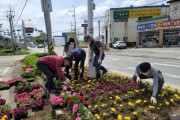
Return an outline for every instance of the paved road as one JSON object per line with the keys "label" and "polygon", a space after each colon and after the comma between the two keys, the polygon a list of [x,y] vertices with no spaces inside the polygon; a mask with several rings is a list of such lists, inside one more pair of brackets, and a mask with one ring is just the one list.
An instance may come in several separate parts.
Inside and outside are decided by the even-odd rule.
{"label": "paved road", "polygon": [[[179,60],[180,54],[180,48],[162,48],[164,49],[156,48],[150,48],[145,49],[127,49],[125,50],[121,49],[117,50],[111,49],[110,51],[106,52],[106,57],[104,61],[103,60],[103,65],[107,67],[109,70],[123,74],[132,76],[134,73],[136,65],[140,63],[145,61],[150,62],[156,65],[162,72],[164,76],[165,80],[167,84],[171,84],[173,85],[180,86],[180,58]],[[62,52],[63,48],[61,47],[55,47],[55,50],[58,55],[62,56]],[[40,49],[34,48],[32,49],[35,51],[42,52],[45,50],[41,48],[38,48]],[[86,65],[87,63],[87,58],[86,60]],[[86,49],[85,49],[86,51],[88,50]]]}

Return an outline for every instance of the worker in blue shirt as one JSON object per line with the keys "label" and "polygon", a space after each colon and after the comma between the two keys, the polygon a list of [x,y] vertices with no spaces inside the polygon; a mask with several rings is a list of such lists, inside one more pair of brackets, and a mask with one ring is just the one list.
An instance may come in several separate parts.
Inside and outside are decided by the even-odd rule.
{"label": "worker in blue shirt", "polygon": [[[84,75],[84,66],[86,57],[86,53],[83,49],[79,48],[76,48],[72,50],[71,53],[71,57],[74,62],[75,60],[74,71],[74,76],[75,74],[74,80],[77,80],[78,78],[79,73],[80,75],[80,79],[83,79]],[[80,62],[81,62],[80,66],[80,70],[78,70],[79,61]]]}

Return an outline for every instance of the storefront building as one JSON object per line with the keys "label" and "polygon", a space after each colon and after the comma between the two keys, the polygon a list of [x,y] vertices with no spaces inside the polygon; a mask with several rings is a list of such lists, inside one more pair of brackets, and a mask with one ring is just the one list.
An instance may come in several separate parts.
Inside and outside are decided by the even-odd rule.
{"label": "storefront building", "polygon": [[[114,8],[110,8],[112,9],[107,10],[105,17],[105,23],[104,27],[105,31],[105,45],[106,43],[108,47],[113,43],[116,41],[122,41],[126,42],[128,46],[130,46],[139,45],[140,43],[139,39],[137,35],[137,28],[138,22],[136,21],[152,18],[152,19],[155,18],[169,15],[169,5],[159,5],[155,6],[144,6],[136,7],[130,6],[132,7]],[[150,28],[151,26],[153,30],[154,28],[154,24],[150,24]],[[153,36],[151,37],[155,39],[158,35],[157,33],[157,36]],[[143,29],[139,31],[143,31],[144,28],[139,28],[141,29]],[[142,23],[145,24],[146,24],[146,22]],[[150,36],[149,34],[149,38],[150,40]],[[159,21],[154,21],[157,22]],[[142,33],[145,34],[147,33]],[[165,20],[167,20],[166,18]],[[143,25],[142,27],[144,27]]]}
{"label": "storefront building", "polygon": [[139,45],[143,47],[159,47],[173,45],[180,45],[180,1],[174,0],[167,2],[170,3],[170,14],[167,16],[165,16],[157,18],[142,20],[137,21],[137,40],[139,41]]}

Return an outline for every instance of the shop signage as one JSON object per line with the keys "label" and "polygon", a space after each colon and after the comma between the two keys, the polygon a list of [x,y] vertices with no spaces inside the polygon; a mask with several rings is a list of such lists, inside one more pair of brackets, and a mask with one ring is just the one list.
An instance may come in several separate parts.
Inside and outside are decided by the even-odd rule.
{"label": "shop signage", "polygon": [[168,21],[163,21],[162,23],[162,27],[169,27],[176,26],[180,26],[180,20],[172,20]]}
{"label": "shop signage", "polygon": [[145,17],[148,16],[161,16],[161,8],[145,8],[141,9],[137,9],[129,10],[129,18]]}
{"label": "shop signage", "polygon": [[148,30],[156,29],[156,23],[149,23],[147,24],[142,24],[137,26],[137,30],[139,31],[143,31]]}
{"label": "shop signage", "polygon": [[129,11],[114,11],[113,14],[114,19],[124,18],[128,18],[129,14]]}
{"label": "shop signage", "polygon": [[130,10],[118,11],[114,11],[113,14],[114,19],[125,18],[136,18],[140,17],[153,16],[161,16],[161,12],[162,12],[161,8],[143,8],[141,9],[136,9]]}

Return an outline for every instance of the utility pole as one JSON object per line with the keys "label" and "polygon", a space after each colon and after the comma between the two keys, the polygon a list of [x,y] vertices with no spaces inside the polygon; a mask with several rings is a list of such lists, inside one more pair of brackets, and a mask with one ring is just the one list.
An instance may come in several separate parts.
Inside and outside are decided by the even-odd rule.
{"label": "utility pole", "polygon": [[100,40],[100,20],[98,20],[98,24],[99,36],[99,42]]}
{"label": "utility pole", "polygon": [[51,24],[50,11],[51,13],[50,7],[51,7],[49,3],[51,1],[49,0],[42,0],[42,5],[44,14],[46,29],[47,35],[48,49],[49,53],[51,51],[50,44],[51,42],[52,44],[52,33]]}
{"label": "utility pole", "polygon": [[27,43],[26,32],[24,22],[22,19],[22,24],[23,34],[24,40],[25,48],[27,48]]}
{"label": "utility pole", "polygon": [[76,14],[75,7],[73,5],[74,9],[74,19],[75,31],[75,36],[76,44],[78,44],[77,36],[76,23]]}
{"label": "utility pole", "polygon": [[74,35],[75,39],[77,45],[78,43],[77,37],[77,33],[76,20],[76,11],[74,6],[73,5],[73,10],[68,10],[68,12],[73,12],[73,15],[72,15],[74,18],[74,29],[75,37]]}
{"label": "utility pole", "polygon": [[[87,4],[88,8],[87,10],[88,14],[88,33],[93,39],[93,31],[94,33],[93,26],[93,0],[87,0]],[[90,55],[89,53],[89,58],[92,58],[92,60],[89,64],[89,76],[90,78],[94,78],[94,70],[93,61],[94,55]],[[90,52],[90,47],[89,50]]]}
{"label": "utility pole", "polygon": [[11,38],[12,44],[12,48],[15,52],[15,46],[14,37],[13,30],[14,32],[13,27],[13,20],[14,16],[13,13],[15,12],[11,10],[11,7],[9,12],[8,10],[7,13],[7,17],[9,20],[10,26]]}

